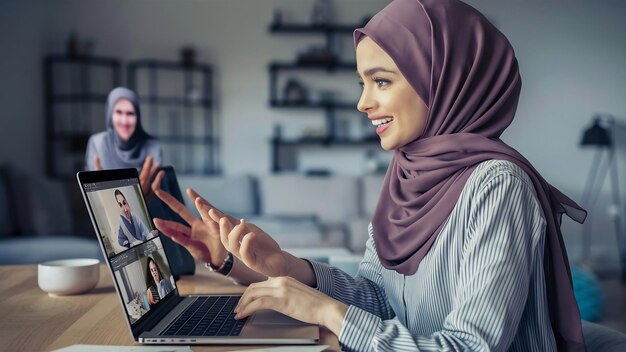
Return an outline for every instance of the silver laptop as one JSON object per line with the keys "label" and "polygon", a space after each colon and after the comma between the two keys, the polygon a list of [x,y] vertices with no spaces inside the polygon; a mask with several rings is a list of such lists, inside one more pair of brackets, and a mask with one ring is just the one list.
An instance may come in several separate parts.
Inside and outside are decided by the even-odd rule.
{"label": "silver laptop", "polygon": [[179,296],[168,259],[168,254],[161,240],[161,235],[154,227],[139,184],[137,170],[132,168],[77,173],[77,178],[91,219],[109,268],[129,326],[135,341],[148,344],[316,344],[319,340],[319,327],[303,323],[278,313],[268,311],[253,315],[244,320],[235,320],[233,311],[240,297],[235,295]]}

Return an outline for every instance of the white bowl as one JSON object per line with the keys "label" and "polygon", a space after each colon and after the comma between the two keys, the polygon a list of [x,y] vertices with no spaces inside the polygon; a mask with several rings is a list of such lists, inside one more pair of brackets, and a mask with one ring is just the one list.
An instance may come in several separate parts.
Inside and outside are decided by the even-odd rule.
{"label": "white bowl", "polygon": [[85,259],[65,259],[45,262],[38,265],[38,284],[41,289],[52,296],[77,294],[86,292],[94,288],[98,283],[100,274],[99,259],[83,258]]}

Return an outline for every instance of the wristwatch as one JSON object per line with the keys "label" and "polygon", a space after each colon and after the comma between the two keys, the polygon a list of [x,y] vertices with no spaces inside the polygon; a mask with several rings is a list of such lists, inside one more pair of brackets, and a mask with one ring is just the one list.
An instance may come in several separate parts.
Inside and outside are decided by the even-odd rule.
{"label": "wristwatch", "polygon": [[209,271],[218,273],[224,275],[228,275],[232,269],[234,260],[233,259],[233,255],[229,251],[227,256],[219,267],[214,266],[210,261],[206,263],[205,262],[205,267],[210,270]]}

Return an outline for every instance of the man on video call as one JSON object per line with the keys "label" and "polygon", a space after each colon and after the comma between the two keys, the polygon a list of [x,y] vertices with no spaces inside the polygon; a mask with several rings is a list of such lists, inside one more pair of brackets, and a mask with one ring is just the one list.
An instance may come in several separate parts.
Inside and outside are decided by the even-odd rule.
{"label": "man on video call", "polygon": [[118,241],[119,245],[128,248],[140,244],[148,239],[153,237],[153,235],[141,220],[131,212],[130,206],[121,190],[116,189],[114,194],[118,205],[121,211],[120,218],[120,223],[118,231]]}

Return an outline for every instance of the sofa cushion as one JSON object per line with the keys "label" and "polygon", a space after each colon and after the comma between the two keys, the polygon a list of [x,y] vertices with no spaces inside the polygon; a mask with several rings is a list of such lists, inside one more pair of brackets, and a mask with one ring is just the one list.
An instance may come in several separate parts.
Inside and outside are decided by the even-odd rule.
{"label": "sofa cushion", "polygon": [[246,220],[256,225],[272,237],[282,248],[287,247],[308,247],[320,245],[324,240],[324,233],[319,223],[315,219],[304,217],[286,217],[258,216],[256,217],[248,217]]}
{"label": "sofa cushion", "polygon": [[[233,216],[254,214],[258,214],[258,202],[256,182],[250,175],[239,175],[237,176],[179,176],[178,178],[181,191],[186,196],[186,188],[192,188],[203,197],[225,213]],[[195,207],[189,199],[185,199],[187,207],[197,214]]]}
{"label": "sofa cushion", "polygon": [[95,238],[89,239],[65,236],[43,237],[21,236],[20,237],[8,238],[0,240],[0,265],[33,264],[51,260],[74,258],[96,258],[103,262],[103,255],[98,242]]}
{"label": "sofa cushion", "polygon": [[367,175],[363,177],[361,182],[362,190],[362,198],[363,196],[361,214],[365,217],[369,219],[373,216],[374,211],[377,205],[381,190],[384,178],[384,175]]}
{"label": "sofa cushion", "polygon": [[40,176],[28,175],[14,168],[9,171],[10,189],[13,199],[12,205],[16,229],[19,234],[26,235],[67,235],[73,233],[73,222],[71,208],[69,203],[66,185],[63,181],[47,179]]}
{"label": "sofa cushion", "polygon": [[324,176],[284,175],[278,175],[268,175],[261,178],[259,184],[261,200],[261,212],[266,215],[284,215],[301,216],[312,215],[325,223],[342,223],[346,220],[359,216],[358,178],[350,176],[336,176],[328,177]]}

